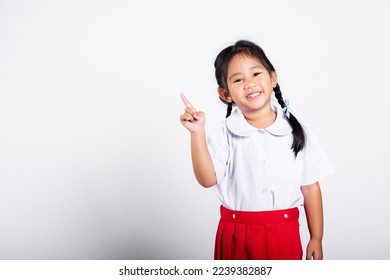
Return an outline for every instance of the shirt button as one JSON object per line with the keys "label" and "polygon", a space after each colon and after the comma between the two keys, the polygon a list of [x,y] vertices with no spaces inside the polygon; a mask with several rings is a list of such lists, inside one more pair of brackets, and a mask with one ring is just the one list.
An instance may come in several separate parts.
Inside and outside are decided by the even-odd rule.
{"label": "shirt button", "polygon": [[265,164],[266,162],[265,158],[264,160],[263,158],[260,162],[261,164]]}
{"label": "shirt button", "polygon": [[235,214],[232,214],[232,218],[235,219],[236,215],[235,217]]}
{"label": "shirt button", "polygon": [[286,219],[290,216],[288,214],[284,214],[284,218]]}
{"label": "shirt button", "polygon": [[262,191],[262,193],[267,193],[267,189],[265,188],[263,188]]}

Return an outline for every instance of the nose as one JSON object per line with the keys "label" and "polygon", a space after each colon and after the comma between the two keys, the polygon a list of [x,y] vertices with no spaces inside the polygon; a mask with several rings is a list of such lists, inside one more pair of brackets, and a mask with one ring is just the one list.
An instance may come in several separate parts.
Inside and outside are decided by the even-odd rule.
{"label": "nose", "polygon": [[244,88],[245,90],[250,89],[256,87],[256,83],[254,81],[250,80],[244,85]]}

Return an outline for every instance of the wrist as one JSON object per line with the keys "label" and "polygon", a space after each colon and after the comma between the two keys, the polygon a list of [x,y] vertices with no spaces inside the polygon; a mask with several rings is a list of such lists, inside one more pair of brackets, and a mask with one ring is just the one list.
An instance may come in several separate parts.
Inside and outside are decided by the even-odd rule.
{"label": "wrist", "polygon": [[310,241],[315,242],[323,243],[322,242],[322,237],[316,236],[311,236],[310,239]]}
{"label": "wrist", "polygon": [[201,137],[205,136],[205,128],[203,127],[200,128],[192,131],[190,131],[191,137]]}

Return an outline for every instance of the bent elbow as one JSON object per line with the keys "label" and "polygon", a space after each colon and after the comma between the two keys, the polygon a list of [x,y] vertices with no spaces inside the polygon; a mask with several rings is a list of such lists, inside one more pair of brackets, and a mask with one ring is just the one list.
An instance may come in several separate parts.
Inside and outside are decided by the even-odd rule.
{"label": "bent elbow", "polygon": [[207,188],[208,188],[212,187],[217,184],[217,182],[216,178],[212,178],[208,179],[198,179],[198,182],[202,187]]}
{"label": "bent elbow", "polygon": [[204,183],[200,185],[205,188],[210,188],[214,186],[215,184],[216,183],[208,184],[204,184]]}

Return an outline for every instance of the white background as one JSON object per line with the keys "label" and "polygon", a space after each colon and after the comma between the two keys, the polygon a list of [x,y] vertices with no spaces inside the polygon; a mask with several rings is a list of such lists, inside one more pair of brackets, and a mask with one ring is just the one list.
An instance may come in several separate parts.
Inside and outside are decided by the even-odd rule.
{"label": "white background", "polygon": [[[222,1],[116,1],[5,1],[0,2],[0,259],[212,259],[215,233],[219,215],[219,203],[213,191],[201,188],[193,177],[190,157],[189,134],[179,123],[179,116],[184,109],[178,94],[183,91],[197,108],[206,112],[208,130],[225,117],[225,107],[217,98],[213,62],[219,51],[239,39],[250,39],[262,47],[277,70],[284,97],[289,99],[294,114],[314,131],[337,172],[321,182],[325,211],[324,255],[326,259],[390,259],[390,183],[389,80],[390,54],[389,30],[390,22],[388,1],[262,1],[258,0]],[[307,242],[307,226],[302,215],[302,239]]]}

